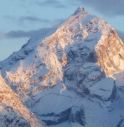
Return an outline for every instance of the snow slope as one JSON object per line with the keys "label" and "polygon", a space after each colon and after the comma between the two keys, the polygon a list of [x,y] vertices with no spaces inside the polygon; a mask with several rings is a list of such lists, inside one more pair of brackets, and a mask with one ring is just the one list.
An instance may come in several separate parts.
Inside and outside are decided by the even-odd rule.
{"label": "snow slope", "polygon": [[[20,103],[26,105],[27,109],[31,111],[37,117],[36,120],[42,123],[44,122],[48,127],[123,127],[124,123],[124,109],[123,111],[124,103],[124,94],[123,96],[124,89],[123,85],[124,57],[124,45],[122,41],[119,37],[115,29],[105,21],[95,16],[89,14],[82,8],[78,8],[73,15],[68,18],[65,22],[58,27],[58,29],[49,36],[45,36],[41,41],[31,40],[18,52],[13,54],[8,58],[0,63],[1,75],[12,90],[12,91],[16,93],[22,102]],[[32,125],[30,121],[26,118],[24,114],[21,114],[21,117],[28,121],[30,125],[26,125],[27,127]],[[11,123],[7,126],[12,126],[12,121]],[[9,106],[13,109],[14,110],[13,106]]]}

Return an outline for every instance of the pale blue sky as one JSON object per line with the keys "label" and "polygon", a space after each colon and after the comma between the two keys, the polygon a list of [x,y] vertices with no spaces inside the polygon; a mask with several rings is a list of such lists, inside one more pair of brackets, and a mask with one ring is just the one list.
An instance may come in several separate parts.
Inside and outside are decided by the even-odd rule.
{"label": "pale blue sky", "polygon": [[[0,3],[0,60],[4,59],[8,56],[14,51],[16,51],[26,42],[30,35],[35,31],[37,31],[43,28],[50,27],[58,23],[72,14],[76,9],[77,8],[82,5],[88,11],[93,14],[95,14],[103,18],[110,23],[116,28],[121,31],[123,31],[124,29],[124,9],[122,9],[120,5],[124,5],[124,4],[123,0],[118,0],[117,4],[116,2],[117,0],[104,0],[104,2],[97,2],[101,0],[92,0],[93,2],[90,1],[90,3],[86,0],[1,0]],[[109,5],[111,3],[113,6],[114,2],[119,6],[115,5],[115,7],[111,6],[106,6],[106,1]],[[21,35],[20,33],[21,30]],[[24,33],[29,33],[27,34]]]}

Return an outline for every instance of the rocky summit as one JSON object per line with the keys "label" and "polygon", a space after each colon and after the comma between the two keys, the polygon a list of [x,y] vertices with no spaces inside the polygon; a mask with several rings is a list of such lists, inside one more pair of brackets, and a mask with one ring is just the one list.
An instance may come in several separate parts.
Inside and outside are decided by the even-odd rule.
{"label": "rocky summit", "polygon": [[55,30],[50,30],[54,33],[39,35],[38,39],[30,39],[19,51],[14,53],[9,57],[0,63],[0,70],[1,74],[0,79],[0,120],[1,124],[0,127],[123,127],[124,125],[124,75],[124,44],[115,29],[105,21],[102,19],[86,12],[84,8],[80,7],[63,23]]}

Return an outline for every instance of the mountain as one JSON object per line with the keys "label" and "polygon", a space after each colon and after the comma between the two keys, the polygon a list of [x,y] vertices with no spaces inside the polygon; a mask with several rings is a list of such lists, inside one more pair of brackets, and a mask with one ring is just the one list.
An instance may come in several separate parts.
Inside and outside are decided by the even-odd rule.
{"label": "mountain", "polygon": [[118,33],[122,40],[124,40],[124,32],[122,31],[118,31]]}
{"label": "mountain", "polygon": [[[91,15],[84,10],[84,8],[80,7],[62,24],[57,29],[57,30],[50,35],[41,36],[41,38],[31,40],[18,51],[0,63],[1,76],[0,81],[0,89],[4,88],[4,91],[9,90],[5,95],[0,94],[1,105],[0,120],[3,125],[1,127],[23,127],[21,126],[30,127],[46,127],[44,126],[51,127],[124,127],[124,109],[123,111],[124,103],[124,85],[123,81],[124,77],[123,70],[124,72],[124,46],[123,42],[118,35],[115,29],[105,21],[98,17]],[[2,101],[3,97],[6,101]]]}

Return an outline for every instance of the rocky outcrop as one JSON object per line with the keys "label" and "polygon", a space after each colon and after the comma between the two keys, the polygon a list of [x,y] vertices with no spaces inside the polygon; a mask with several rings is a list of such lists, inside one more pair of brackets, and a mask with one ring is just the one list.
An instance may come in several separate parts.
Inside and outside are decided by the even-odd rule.
{"label": "rocky outcrop", "polygon": [[110,29],[106,34],[107,35],[102,36],[100,41],[99,41],[98,45],[96,49],[96,51],[98,58],[98,62],[101,67],[104,71],[106,75],[111,76],[114,74],[118,73],[124,70],[124,56],[123,58],[124,54],[124,45],[122,41],[119,37],[115,31]]}
{"label": "rocky outcrop", "polygon": [[[71,107],[67,109],[66,110],[61,112],[58,114],[53,113],[45,114],[40,115],[42,119],[47,125],[52,126],[50,125],[55,125],[66,122],[73,123],[79,123],[81,126],[85,126],[86,123],[85,118],[84,110],[79,107]],[[48,120],[51,119],[53,120]]]}
{"label": "rocky outcrop", "polygon": [[17,113],[12,109],[14,108],[9,107],[4,106],[6,105],[1,106],[3,105],[0,105],[0,108],[2,108],[2,111],[0,111],[0,123],[1,121],[0,126],[3,127],[23,127],[21,126],[26,127],[31,127],[29,123]]}
{"label": "rocky outcrop", "polygon": [[17,94],[13,92],[11,88],[7,85],[1,75],[0,77],[0,103],[10,107],[16,112],[20,114],[25,120],[30,123],[31,127],[43,127],[37,119],[34,114],[29,111],[23,104],[20,100]]}

